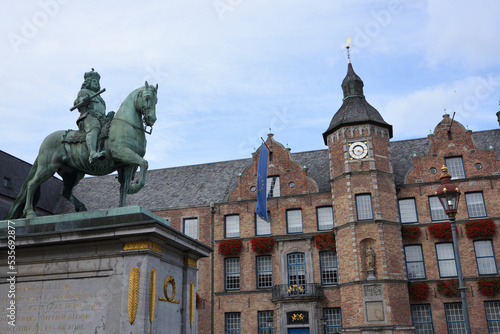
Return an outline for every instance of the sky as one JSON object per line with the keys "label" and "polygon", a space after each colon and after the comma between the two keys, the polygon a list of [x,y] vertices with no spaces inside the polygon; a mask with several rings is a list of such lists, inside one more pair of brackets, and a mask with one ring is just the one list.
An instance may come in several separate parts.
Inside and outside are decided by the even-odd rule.
{"label": "sky", "polygon": [[326,149],[322,136],[342,102],[341,83],[347,72],[346,39],[351,38],[351,60],[355,71],[363,80],[366,99],[394,129],[393,141],[426,137],[440,121],[444,113],[455,114],[455,120],[474,131],[499,128],[495,113],[499,110],[500,88],[500,2],[493,0],[434,0],[348,1],[314,0],[211,0],[114,1],[41,0],[37,1],[9,1],[0,12],[0,121],[0,149],[29,163],[35,161],[40,144],[47,135],[58,130],[75,129],[79,111],[69,112],[83,81],[83,74],[93,68],[101,75],[101,86],[108,111],[116,111],[125,97],[146,81],[159,85],[156,123],[148,141],[146,157],[152,169],[216,162],[250,157],[271,130],[275,139],[295,152]]}

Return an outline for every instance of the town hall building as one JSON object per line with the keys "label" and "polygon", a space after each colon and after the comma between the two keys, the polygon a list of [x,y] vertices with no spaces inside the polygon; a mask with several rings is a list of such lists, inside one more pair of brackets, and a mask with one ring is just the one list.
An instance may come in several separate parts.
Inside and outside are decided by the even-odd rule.
{"label": "town hall building", "polygon": [[[363,83],[350,62],[341,86],[344,101],[321,135],[326,147],[314,151],[294,153],[279,142],[279,134],[269,134],[265,142],[269,150],[267,174],[267,200],[268,222],[255,215],[257,187],[256,178],[260,149],[251,154],[251,158],[148,171],[145,188],[127,198],[127,205],[140,205],[170,222],[170,226],[214,249],[211,257],[199,259],[197,302],[199,334],[274,333],[278,334],[349,333],[467,333],[458,284],[457,258],[461,259],[471,333],[500,333],[500,241],[498,235],[500,220],[500,132],[494,110],[490,115],[495,129],[473,132],[446,114],[436,121],[436,127],[429,136],[416,139],[392,141],[393,127],[385,121],[380,112],[368,103],[363,91]],[[90,210],[115,207],[118,202],[119,185],[114,175],[82,179],[74,193]],[[449,220],[435,193],[441,182],[442,166],[446,166],[461,194],[456,216],[459,255],[454,252]],[[1,166],[0,214],[4,215],[20,186],[16,180],[24,177],[14,165],[27,165],[0,151]],[[73,205],[59,197],[60,181],[52,177],[44,193],[54,200],[42,202],[38,212],[42,214],[72,213]]]}

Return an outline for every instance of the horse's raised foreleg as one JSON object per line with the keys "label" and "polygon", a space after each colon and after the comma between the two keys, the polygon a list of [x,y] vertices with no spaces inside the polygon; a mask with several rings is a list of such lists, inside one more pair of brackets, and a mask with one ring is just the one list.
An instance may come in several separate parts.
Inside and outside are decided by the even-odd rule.
{"label": "horse's raised foreleg", "polygon": [[113,151],[113,158],[125,164],[134,166],[134,172],[138,166],[140,169],[140,173],[138,178],[135,182],[131,183],[127,191],[128,194],[132,194],[137,192],[144,187],[146,174],[148,167],[148,162],[128,147],[122,147],[117,151]]}
{"label": "horse's raised foreleg", "polygon": [[63,179],[63,188],[61,191],[61,195],[70,201],[74,206],[76,212],[87,211],[86,206],[73,195],[73,189],[85,175],[83,172],[78,172],[74,170],[70,172],[59,172]]}

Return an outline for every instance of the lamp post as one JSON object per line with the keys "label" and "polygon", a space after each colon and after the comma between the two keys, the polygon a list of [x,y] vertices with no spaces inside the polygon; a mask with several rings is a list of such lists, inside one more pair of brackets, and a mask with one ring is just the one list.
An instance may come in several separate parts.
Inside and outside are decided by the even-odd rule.
{"label": "lamp post", "polygon": [[436,194],[445,212],[449,218],[452,232],[454,253],[456,257],[456,264],[459,282],[459,287],[462,303],[462,311],[465,323],[467,333],[470,334],[471,332],[467,303],[465,290],[466,288],[464,283],[457,238],[455,222],[459,199],[461,194],[457,186],[451,182],[451,176],[447,171],[447,167],[442,165],[441,169],[443,173],[440,175],[441,184],[438,188],[435,194]]}

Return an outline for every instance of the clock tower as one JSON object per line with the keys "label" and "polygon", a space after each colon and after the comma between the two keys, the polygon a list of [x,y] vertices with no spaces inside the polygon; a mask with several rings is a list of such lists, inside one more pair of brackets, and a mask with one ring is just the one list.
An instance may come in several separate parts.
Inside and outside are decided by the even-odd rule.
{"label": "clock tower", "polygon": [[349,58],[347,73],[341,85],[343,92],[343,102],[339,110],[334,115],[328,128],[322,135],[328,148],[330,161],[330,179],[334,212],[341,301],[343,327],[354,333],[371,333],[375,330],[379,333],[413,333],[402,242],[396,193],[395,179],[390,158],[389,141],[392,136],[392,126],[385,121],[377,110],[366,101],[363,90],[363,81],[354,71]]}

